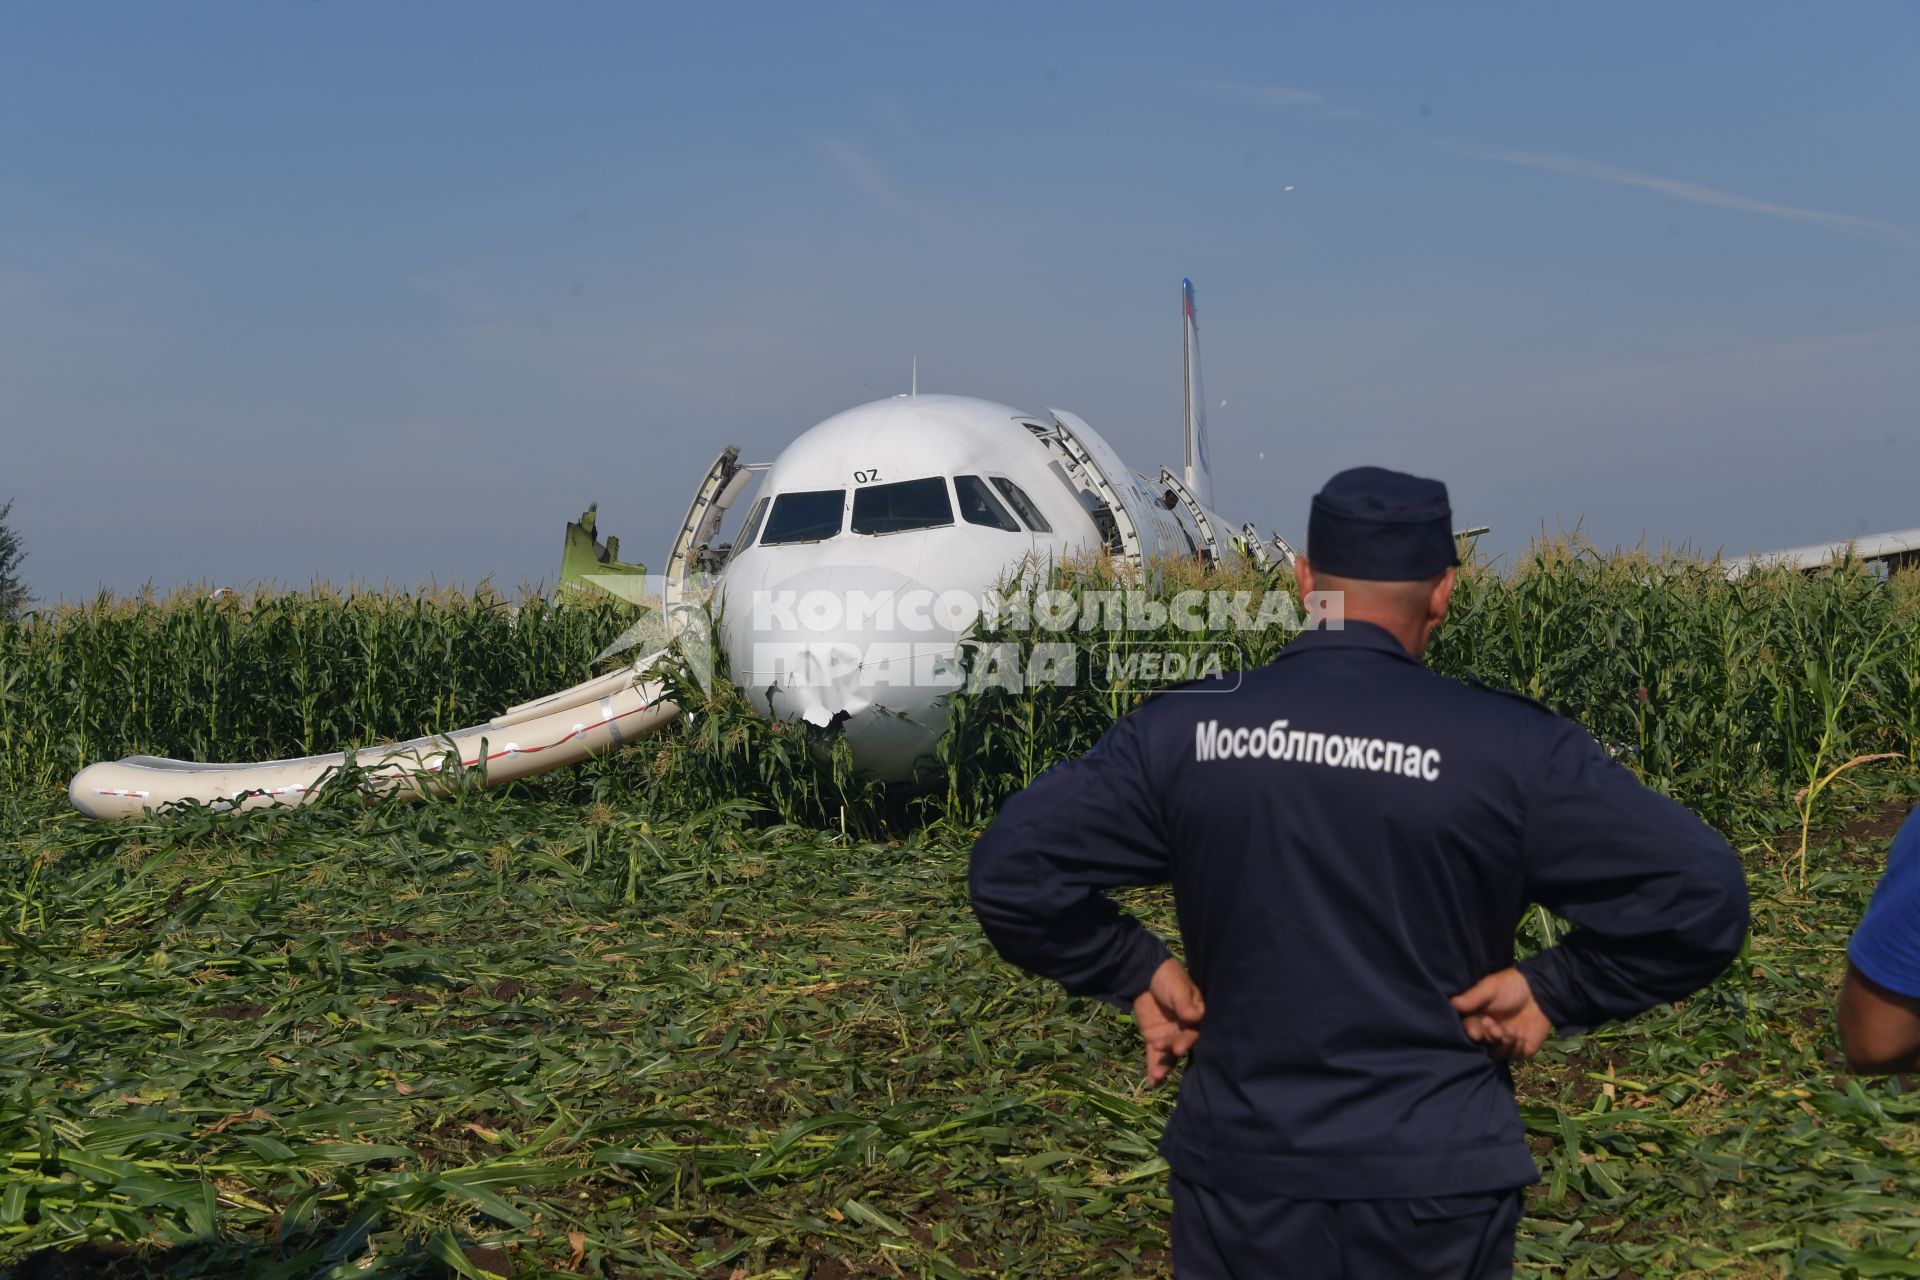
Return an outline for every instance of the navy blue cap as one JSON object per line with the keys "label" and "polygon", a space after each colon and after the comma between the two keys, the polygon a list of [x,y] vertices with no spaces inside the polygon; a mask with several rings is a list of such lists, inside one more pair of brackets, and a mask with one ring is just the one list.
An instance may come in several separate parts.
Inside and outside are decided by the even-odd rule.
{"label": "navy blue cap", "polygon": [[1336,474],[1313,499],[1308,532],[1308,557],[1315,570],[1334,576],[1373,581],[1409,581],[1425,579],[1459,563],[1447,488],[1442,482],[1376,467],[1357,467]]}

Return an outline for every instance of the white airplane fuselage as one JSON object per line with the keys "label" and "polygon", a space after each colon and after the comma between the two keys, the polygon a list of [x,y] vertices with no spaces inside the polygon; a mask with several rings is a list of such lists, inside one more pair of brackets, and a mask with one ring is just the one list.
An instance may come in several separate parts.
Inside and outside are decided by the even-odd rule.
{"label": "white airplane fuselage", "polygon": [[[833,416],[797,437],[767,469],[738,534],[714,566],[715,628],[733,680],[761,713],[845,734],[856,765],[887,781],[908,778],[927,766],[947,718],[947,699],[959,680],[959,647],[983,600],[1031,567],[1104,551],[1138,568],[1167,557],[1237,562],[1247,544],[1168,470],[1155,477],[1129,470],[1085,421],[1057,409],[1040,418],[992,401],[949,395],[911,395],[865,404]],[[696,503],[688,530],[719,527]],[[1256,554],[1291,557],[1279,540]]]}
{"label": "white airplane fuselage", "polygon": [[[702,658],[723,650],[729,676],[762,715],[804,721],[824,734],[843,734],[856,766],[886,781],[912,779],[928,771],[963,674],[961,645],[997,590],[1038,586],[1033,572],[1084,554],[1108,555],[1121,578],[1144,586],[1151,566],[1164,561],[1291,563],[1294,553],[1278,536],[1263,539],[1252,524],[1230,525],[1214,511],[1192,286],[1183,283],[1182,470],[1132,471],[1088,423],[1062,409],[1035,416],[983,398],[910,394],[848,409],[802,433],[768,466],[741,464],[737,447],[723,449],[697,490],[659,577],[618,563],[611,545],[589,557],[611,566],[570,579],[642,605],[643,617],[606,654],[646,642],[653,647],[628,670],[600,675],[467,728],[364,750],[248,764],[207,763],[141,756],[89,765],[73,777],[68,794],[75,808],[95,818],[134,818],[183,800],[229,809],[306,803],[347,763],[366,769],[376,794],[444,792],[474,768],[494,784],[574,763],[657,731],[681,713],[657,664],[676,635],[696,679],[713,670]],[[743,517],[728,519],[759,477],[760,485]],[[575,529],[593,551],[592,524]]]}

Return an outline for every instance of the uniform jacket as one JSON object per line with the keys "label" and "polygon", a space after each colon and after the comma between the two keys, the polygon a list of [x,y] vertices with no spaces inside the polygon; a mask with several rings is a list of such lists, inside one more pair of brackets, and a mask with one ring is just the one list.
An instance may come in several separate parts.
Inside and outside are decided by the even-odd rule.
{"label": "uniform jacket", "polygon": [[1009,800],[973,852],[969,890],[984,931],[1008,960],[1084,994],[1125,1002],[1145,989],[1168,948],[1100,891],[1171,881],[1186,960],[1207,1009],[1161,1149],[1175,1171],[1202,1185],[1312,1199],[1413,1197],[1501,1189],[1536,1179],[1506,1066],[1468,1039],[1448,999],[1513,961],[1517,923],[1530,902],[1544,903],[1575,926],[1561,944],[1521,962],[1538,1002],[1563,1035],[1680,997],[1709,982],[1739,950],[1749,920],[1744,872],[1727,843],[1687,809],[1643,786],[1582,728],[1528,700],[1432,674],[1381,627],[1350,621],[1345,629],[1303,633],[1266,667],[1161,694],[1118,722],[1089,755],[1054,768]]}

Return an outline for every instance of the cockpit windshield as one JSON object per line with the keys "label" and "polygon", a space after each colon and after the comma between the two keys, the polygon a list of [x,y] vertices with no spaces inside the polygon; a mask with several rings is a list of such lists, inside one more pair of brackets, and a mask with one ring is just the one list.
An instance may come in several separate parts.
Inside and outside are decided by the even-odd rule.
{"label": "cockpit windshield", "polygon": [[765,529],[759,540],[761,545],[771,545],[823,541],[840,533],[845,501],[845,490],[837,490],[799,491],[780,494],[774,499]]}
{"label": "cockpit windshield", "polygon": [[1042,533],[1052,533],[1052,528],[1025,491],[1008,478],[996,476],[991,480],[1031,530]]}
{"label": "cockpit windshield", "polygon": [[851,527],[855,534],[883,534],[951,525],[954,517],[945,479],[939,476],[886,484],[872,485],[857,489],[854,494]]}
{"label": "cockpit windshield", "polygon": [[985,481],[979,475],[959,475],[954,478],[955,489],[963,519],[970,523],[1020,533],[1020,526],[994,496]]}

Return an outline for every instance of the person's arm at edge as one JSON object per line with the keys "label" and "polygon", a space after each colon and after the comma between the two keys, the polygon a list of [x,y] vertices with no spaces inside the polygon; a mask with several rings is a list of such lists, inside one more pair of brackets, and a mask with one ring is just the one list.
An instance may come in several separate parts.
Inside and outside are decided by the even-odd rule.
{"label": "person's arm at edge", "polygon": [[1838,1031],[1850,1072],[1874,1075],[1920,1072],[1920,999],[1896,992],[1871,979],[1850,962],[1843,982],[1837,1009]]}
{"label": "person's arm at edge", "polygon": [[1837,1013],[1838,1030],[1850,1070],[1864,1074],[1891,1074],[1920,1069],[1920,815],[1919,811],[1904,823],[1888,849],[1885,867],[1847,949],[1847,971],[1840,994]]}

